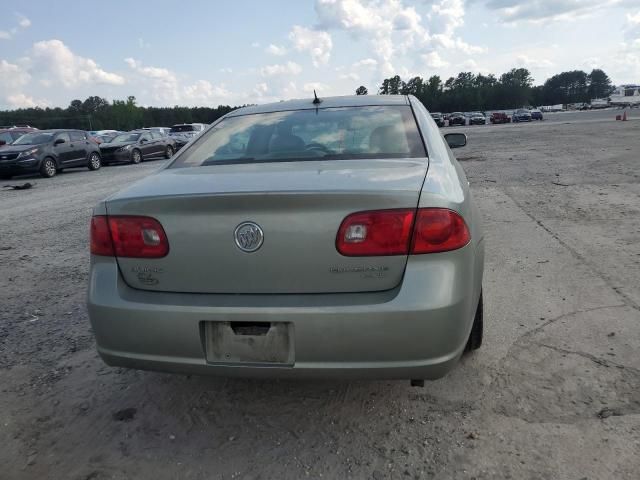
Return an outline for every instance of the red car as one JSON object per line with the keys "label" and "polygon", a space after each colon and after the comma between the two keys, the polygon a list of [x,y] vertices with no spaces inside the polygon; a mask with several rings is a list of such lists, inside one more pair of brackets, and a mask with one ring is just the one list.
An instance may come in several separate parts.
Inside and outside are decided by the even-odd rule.
{"label": "red car", "polygon": [[490,115],[490,123],[495,124],[509,123],[511,122],[511,118],[504,112],[495,112]]}

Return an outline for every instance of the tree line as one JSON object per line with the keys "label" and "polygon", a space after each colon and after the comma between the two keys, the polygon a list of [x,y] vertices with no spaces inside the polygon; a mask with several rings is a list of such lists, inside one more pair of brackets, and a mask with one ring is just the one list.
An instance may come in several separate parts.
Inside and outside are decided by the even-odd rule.
{"label": "tree line", "polygon": [[[531,74],[526,68],[514,68],[498,76],[463,72],[444,81],[437,74],[427,78],[416,76],[405,81],[398,75],[384,79],[378,90],[377,94],[413,94],[425,104],[429,110],[441,112],[505,109],[522,107],[574,103],[586,103],[595,98],[607,98],[612,90],[611,80],[603,70],[595,69],[588,73],[578,70],[559,73],[546,80],[543,85],[534,86]],[[130,96],[125,100],[114,100],[110,102],[98,96],[91,96],[84,100],[74,99],[67,108],[30,108],[7,111],[0,111],[0,125],[11,125],[28,124],[41,129],[52,128],[75,128],[87,130],[100,130],[105,129],[128,130],[151,126],[169,126],[179,123],[210,123],[238,107],[223,105],[216,107],[144,107],[137,105],[135,96]],[[360,86],[355,93],[360,95],[369,93],[365,86]]]}
{"label": "tree line", "polygon": [[0,125],[16,125],[27,124],[41,129],[56,128],[73,128],[85,130],[96,130],[111,129],[127,131],[138,128],[156,126],[169,126],[181,123],[211,123],[222,116],[238,107],[234,107],[221,105],[215,108],[207,107],[186,107],[182,106],[166,107],[144,107],[137,105],[135,96],[130,96],[125,100],[115,100],[110,103],[105,99],[98,96],[91,96],[84,100],[73,100],[67,108],[29,108],[0,112]]}
{"label": "tree line", "polygon": [[[397,75],[383,80],[377,93],[382,95],[395,94],[413,94],[431,111],[440,111],[444,112],[516,108],[526,106],[534,106],[576,103],[588,103],[591,99],[608,97],[612,91],[612,83],[607,74],[601,69],[593,69],[589,74],[579,70],[565,72],[552,76],[543,85],[533,86],[534,80],[527,68],[514,68],[498,77],[492,74],[485,75],[468,72],[461,72],[455,77],[451,77],[444,81],[436,74],[427,79],[417,76],[404,81]],[[369,92],[364,85],[355,90],[357,95],[365,95]]]}

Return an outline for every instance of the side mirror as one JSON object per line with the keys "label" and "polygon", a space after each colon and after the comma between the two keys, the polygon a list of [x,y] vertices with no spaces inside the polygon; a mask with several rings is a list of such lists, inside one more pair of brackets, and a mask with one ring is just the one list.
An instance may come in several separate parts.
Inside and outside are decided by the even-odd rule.
{"label": "side mirror", "polygon": [[448,144],[451,149],[464,147],[467,143],[467,139],[466,134],[462,133],[449,133],[444,136]]}
{"label": "side mirror", "polygon": [[142,138],[140,141],[141,145],[143,143],[147,143],[148,141],[146,138]]}
{"label": "side mirror", "polygon": [[57,145],[65,143],[65,140],[63,138],[59,138],[55,140],[54,145]]}
{"label": "side mirror", "polygon": [[6,144],[6,141],[2,140],[0,140],[0,146],[2,146]]}

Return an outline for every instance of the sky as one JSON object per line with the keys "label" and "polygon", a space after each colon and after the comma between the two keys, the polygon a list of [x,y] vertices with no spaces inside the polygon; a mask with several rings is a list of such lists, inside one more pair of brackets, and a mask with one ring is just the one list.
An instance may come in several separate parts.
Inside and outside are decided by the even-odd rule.
{"label": "sky", "polygon": [[33,0],[29,2],[8,2],[0,19],[0,109],[31,107],[66,107],[71,100],[97,95],[110,100],[135,96],[140,106],[208,106],[262,103],[309,96],[315,88],[320,96],[352,94],[362,84],[374,94],[384,78],[397,74],[403,77],[440,75],[445,80],[461,71],[498,75],[515,67],[527,67],[538,85],[557,72],[578,69],[603,68],[615,84],[640,83],[640,0],[250,0],[182,2],[159,0],[152,2],[111,0],[107,2]]}

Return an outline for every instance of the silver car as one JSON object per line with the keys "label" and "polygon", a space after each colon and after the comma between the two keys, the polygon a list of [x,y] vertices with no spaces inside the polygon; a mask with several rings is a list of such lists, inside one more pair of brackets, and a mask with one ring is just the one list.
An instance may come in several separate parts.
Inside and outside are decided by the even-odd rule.
{"label": "silver car", "polygon": [[478,348],[482,340],[482,287],[484,244],[479,215],[466,179],[450,148],[466,145],[465,134],[453,133],[443,136],[423,105],[414,96],[354,96],[290,101],[238,109],[217,121],[161,170],[97,204],[91,224],[91,266],[87,307],[101,357],[110,365],[144,369],[222,375],[266,377],[338,377],[411,379],[416,384],[445,375],[465,351]]}

